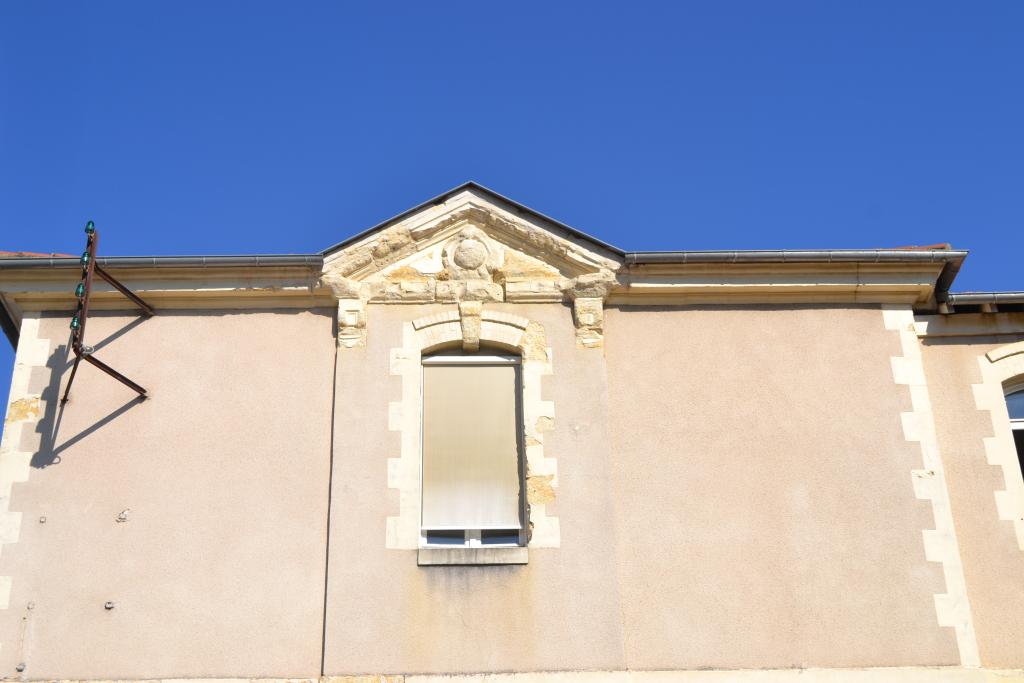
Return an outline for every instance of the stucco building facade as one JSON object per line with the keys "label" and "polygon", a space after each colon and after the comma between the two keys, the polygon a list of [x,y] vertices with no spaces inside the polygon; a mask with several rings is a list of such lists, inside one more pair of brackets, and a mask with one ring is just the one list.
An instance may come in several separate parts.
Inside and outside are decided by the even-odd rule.
{"label": "stucco building facade", "polygon": [[78,258],[0,258],[0,302],[6,330],[17,350],[0,457],[0,672],[19,679],[160,679],[388,676],[423,682],[440,675],[569,681],[751,680],[1020,680],[1024,662],[1024,485],[1019,458],[1024,380],[1024,293],[950,294],[964,251],[943,248],[804,252],[623,252],[470,182],[314,256],[99,258],[101,264],[157,310],[150,318],[102,282],[92,290],[88,326],[89,351],[146,388],[145,399],[88,364],[79,368],[69,400],[61,403],[72,363],[68,325],[82,268]]}

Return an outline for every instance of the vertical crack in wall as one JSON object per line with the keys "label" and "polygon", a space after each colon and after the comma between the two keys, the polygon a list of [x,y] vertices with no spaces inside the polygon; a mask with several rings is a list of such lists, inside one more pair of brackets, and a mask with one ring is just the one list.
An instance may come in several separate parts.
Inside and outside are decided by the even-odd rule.
{"label": "vertical crack in wall", "polygon": [[328,611],[329,603],[331,539],[331,520],[333,496],[334,455],[335,439],[335,425],[337,406],[338,365],[338,346],[335,344],[332,382],[329,438],[329,460],[325,538],[324,579],[321,642],[320,677],[324,677],[326,664]]}
{"label": "vertical crack in wall", "polygon": [[906,441],[919,443],[922,454],[923,468],[911,471],[915,497],[931,502],[936,528],[923,531],[926,560],[942,564],[947,593],[934,595],[934,600],[939,626],[954,628],[962,666],[980,667],[980,658],[953,519],[943,464],[941,459],[919,342],[915,333],[913,312],[910,307],[883,306],[882,312],[885,329],[898,332],[903,355],[890,358],[895,383],[909,387],[913,411],[900,413]]}

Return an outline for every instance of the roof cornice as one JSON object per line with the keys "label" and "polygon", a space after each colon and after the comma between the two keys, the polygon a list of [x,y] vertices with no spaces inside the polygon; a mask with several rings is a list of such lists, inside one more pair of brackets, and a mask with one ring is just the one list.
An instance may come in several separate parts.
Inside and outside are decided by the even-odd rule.
{"label": "roof cornice", "polygon": [[[323,262],[323,256],[319,254],[305,255],[290,254],[278,255],[265,255],[150,256],[132,256],[98,257],[95,261],[101,266],[111,268],[199,268],[222,267],[240,268],[283,267],[302,266],[320,268]],[[16,257],[0,259],[0,270],[13,269],[54,269],[81,268],[81,263],[78,257]]]}
{"label": "roof cornice", "polygon": [[861,249],[838,250],[736,250],[628,252],[624,254],[626,265],[712,263],[883,263],[962,262],[969,253],[965,250],[937,249],[922,250],[878,249],[865,250]]}
{"label": "roof cornice", "polygon": [[[922,248],[890,249],[655,251],[624,251],[470,180],[324,250],[320,254],[198,255],[100,257],[96,261],[164,305],[188,305],[193,298],[200,308],[224,304],[251,306],[275,302],[293,306],[330,304],[329,274],[359,281],[369,277],[393,279],[394,262],[427,247],[464,223],[482,226],[506,248],[517,250],[557,270],[566,282],[546,282],[542,297],[524,284],[513,281],[520,295],[554,301],[573,288],[572,281],[582,275],[608,281],[609,302],[639,304],[816,302],[829,303],[909,303],[922,310],[933,310],[948,300],[950,286],[968,252],[938,245]],[[65,305],[67,282],[81,266],[77,257],[56,256],[0,258],[0,290],[15,309]],[[103,291],[97,291],[97,306],[106,305]]]}

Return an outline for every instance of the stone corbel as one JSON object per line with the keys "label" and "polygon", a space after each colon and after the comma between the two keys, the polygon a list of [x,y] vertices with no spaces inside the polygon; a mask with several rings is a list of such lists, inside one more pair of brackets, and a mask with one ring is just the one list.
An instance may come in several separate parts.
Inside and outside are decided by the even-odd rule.
{"label": "stone corbel", "polygon": [[329,288],[338,301],[337,322],[337,343],[339,347],[350,348],[365,346],[366,338],[366,295],[362,283],[340,276],[335,273],[325,273],[321,278],[320,284]]}
{"label": "stone corbel", "polygon": [[482,303],[479,301],[463,301],[459,303],[460,324],[462,331],[462,346],[464,352],[475,352],[479,350],[480,345]]}
{"label": "stone corbel", "polygon": [[603,298],[576,298],[573,303],[573,315],[576,331],[577,343],[584,348],[593,348],[603,346]]}
{"label": "stone corbel", "polygon": [[565,294],[573,301],[573,318],[576,331],[577,344],[583,348],[599,348],[603,346],[603,304],[616,282],[615,274],[608,270],[602,270],[597,272],[580,276],[570,282]]}
{"label": "stone corbel", "polygon": [[346,348],[363,347],[366,342],[366,303],[361,299],[339,299],[337,321],[338,319],[337,340],[338,346]]}

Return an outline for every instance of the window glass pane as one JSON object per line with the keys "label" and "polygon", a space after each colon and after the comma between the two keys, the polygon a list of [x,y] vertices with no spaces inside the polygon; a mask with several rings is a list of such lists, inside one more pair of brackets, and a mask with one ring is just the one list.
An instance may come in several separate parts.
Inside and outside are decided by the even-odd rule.
{"label": "window glass pane", "polygon": [[437,545],[465,545],[465,532],[460,530],[447,530],[443,531],[428,531],[426,534],[428,544]]}
{"label": "window glass pane", "polygon": [[519,529],[510,529],[508,530],[485,530],[481,532],[481,545],[518,545],[520,540],[519,535]]}
{"label": "window glass pane", "polygon": [[1006,399],[1009,412],[1010,418],[1015,420],[1020,419],[1024,419],[1024,390],[1021,390],[1008,395]]}
{"label": "window glass pane", "polygon": [[423,369],[423,527],[434,529],[506,529],[520,527],[520,485],[516,395],[517,389],[517,368],[513,366],[425,365]]}

